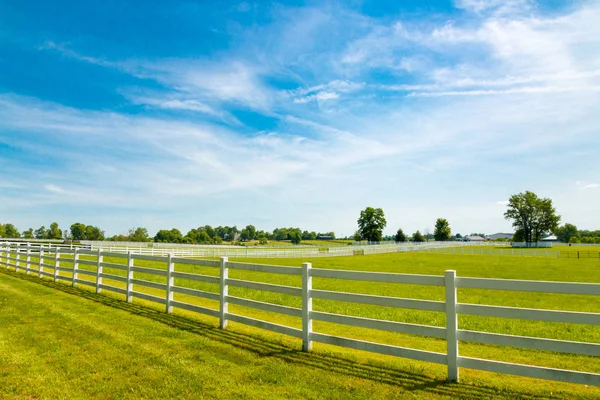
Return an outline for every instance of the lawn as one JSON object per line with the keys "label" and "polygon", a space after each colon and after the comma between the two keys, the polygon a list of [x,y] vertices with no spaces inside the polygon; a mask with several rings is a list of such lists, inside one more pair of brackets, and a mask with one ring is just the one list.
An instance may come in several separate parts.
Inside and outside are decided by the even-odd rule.
{"label": "lawn", "polygon": [[[445,269],[455,269],[460,276],[591,282],[600,282],[600,261],[596,259],[571,259],[446,255],[439,254],[394,253],[374,256],[312,259],[313,267],[441,275]],[[476,397],[469,388],[486,386],[499,396],[510,397],[549,396],[550,392],[560,397],[575,398],[596,398],[600,396],[600,390],[583,386],[536,380],[461,369],[461,384],[442,387],[465,388],[465,394],[454,393],[451,397]],[[600,327],[467,316],[459,316],[459,326],[466,329],[600,343]],[[600,298],[589,296],[560,295],[460,289],[459,302],[580,311],[600,312]],[[461,355],[527,364],[600,373],[600,361],[596,358],[460,342]],[[445,378],[445,367],[426,363],[375,355],[315,343],[316,354],[343,358],[359,364],[369,364],[438,381]],[[314,300],[314,310],[431,325],[444,326],[445,320],[443,313],[427,312],[318,300]],[[446,352],[443,340],[343,326],[314,321],[314,331],[372,341],[434,351]],[[443,288],[395,284],[375,284],[314,278],[313,288],[413,298],[443,300]],[[280,345],[295,353],[299,347],[298,340],[232,323],[231,330],[237,333],[263,338],[272,344]],[[231,295],[299,307],[300,299],[289,296],[230,287]],[[229,277],[295,286],[300,286],[300,277],[231,270]],[[230,312],[237,313],[300,328],[300,319],[231,305]],[[218,270],[212,268],[177,265],[176,270],[216,275]],[[177,285],[217,292],[216,285],[176,280]],[[216,302],[176,294],[176,299],[215,308]],[[303,260],[252,260],[253,264],[259,262],[299,266]],[[163,296],[165,292],[136,286],[135,290]],[[136,273],[136,278],[159,281],[165,278]],[[348,397],[348,393],[322,392],[323,397]],[[216,322],[214,318],[192,316],[213,327]],[[140,265],[164,269],[160,263],[136,261]],[[410,396],[416,393],[398,387],[398,396]],[[377,389],[381,397],[391,397],[393,392]],[[157,308],[160,306],[135,299],[135,303]],[[431,393],[440,394],[423,389],[416,397],[421,398]],[[192,317],[190,313],[176,310],[176,316]],[[355,397],[360,398],[365,393],[358,390]],[[106,272],[122,274],[118,269]],[[117,282],[108,282],[115,286],[123,286]],[[124,260],[113,259],[105,261],[115,262]]]}

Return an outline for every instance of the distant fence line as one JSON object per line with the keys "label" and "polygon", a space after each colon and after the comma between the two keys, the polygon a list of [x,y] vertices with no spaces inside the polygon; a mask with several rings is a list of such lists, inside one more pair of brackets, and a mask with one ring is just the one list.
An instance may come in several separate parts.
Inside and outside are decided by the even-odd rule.
{"label": "distant fence line", "polygon": [[[314,258],[382,254],[386,253],[424,251],[426,249],[442,248],[456,246],[472,246],[473,244],[466,242],[433,242],[399,243],[391,242],[386,244],[370,245],[321,247],[311,246],[293,246],[281,248],[253,246],[189,245],[160,243],[159,246],[148,247],[148,243],[137,243],[123,242],[119,243],[102,241],[84,241],[79,244],[48,244],[52,247],[73,249],[80,248],[92,250],[102,249],[111,252],[132,253],[154,256],[165,256],[169,254],[180,257],[215,258],[221,257],[240,258]],[[498,245],[497,243],[477,243],[476,247],[486,247]],[[13,246],[26,246],[28,243],[18,242],[9,242]]]}
{"label": "distant fence line", "polygon": [[[0,243],[0,265],[25,273],[67,282],[73,286],[82,285],[91,287],[98,293],[106,290],[124,295],[127,302],[131,303],[134,297],[163,305],[167,314],[178,308],[219,318],[219,327],[224,330],[231,321],[301,339],[303,352],[311,350],[314,342],[446,365],[448,381],[459,380],[459,367],[536,378],[600,386],[600,374],[535,366],[468,357],[459,355],[459,341],[592,356],[600,356],[600,344],[528,337],[459,329],[458,314],[488,317],[594,325],[600,325],[600,313],[577,312],[459,303],[456,296],[458,288],[583,295],[600,295],[600,284],[513,280],[457,277],[455,271],[449,270],[442,276],[319,269],[313,269],[311,263],[303,263],[301,268],[292,266],[279,266],[233,262],[224,257],[218,261],[183,258],[150,256],[130,253],[126,254],[76,248],[72,250],[43,246],[12,247]],[[444,313],[446,317],[446,327],[422,325],[314,311],[311,299],[320,299]],[[445,340],[447,344],[446,354],[366,341],[314,332],[312,322],[316,320],[337,324],[424,336]],[[374,285],[382,282],[445,287],[445,301],[436,301],[312,289],[312,281],[314,277],[370,282]],[[228,295],[229,286],[279,293],[302,298],[302,308],[274,304]],[[300,287],[288,286],[229,278],[229,269],[299,276],[303,279]],[[229,303],[300,318],[302,323],[300,329],[229,312]],[[217,276],[177,271],[176,265],[182,264],[213,268],[219,272]],[[217,308],[207,308],[174,298],[175,293],[211,300],[218,304]],[[193,280],[213,284],[218,290],[211,292],[184,286]],[[149,268],[136,265],[136,260],[152,261],[162,264],[162,268]],[[142,279],[147,274],[163,278],[164,283]],[[155,289],[152,294],[141,292],[143,288]],[[105,262],[104,257],[112,257],[111,262]],[[121,263],[113,262],[116,257]]]}

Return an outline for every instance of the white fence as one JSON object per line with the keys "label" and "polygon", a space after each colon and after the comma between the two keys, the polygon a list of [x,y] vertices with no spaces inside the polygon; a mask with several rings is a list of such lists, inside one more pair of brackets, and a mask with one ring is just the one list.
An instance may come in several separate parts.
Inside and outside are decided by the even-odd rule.
{"label": "white fence", "polygon": [[[179,308],[219,318],[221,328],[226,328],[229,320],[301,339],[303,350],[309,351],[316,342],[446,365],[449,380],[458,380],[460,367],[529,377],[600,386],[600,374],[525,365],[460,356],[459,341],[463,341],[592,356],[600,356],[600,344],[557,340],[464,330],[458,327],[458,314],[592,325],[600,326],[600,314],[594,313],[519,308],[459,303],[457,299],[457,288],[482,289],[584,295],[600,295],[600,284],[511,280],[456,277],[455,271],[448,271],[442,276],[313,269],[310,263],[303,263],[301,268],[232,262],[224,257],[219,261],[153,256],[78,249],[71,250],[30,246],[18,248],[0,244],[0,265],[37,276],[66,281],[72,285],[90,285],[98,293],[105,290],[123,294],[127,302],[131,302],[134,297],[164,305],[167,313]],[[321,312],[312,310],[312,299],[320,299],[446,313],[446,327],[420,325]],[[445,301],[434,301],[350,293],[312,289],[312,278],[322,278],[435,286],[445,287]],[[315,332],[311,324],[315,320],[333,323],[444,339],[447,343],[447,353],[433,352],[358,340]],[[298,308],[257,301],[229,295],[228,290],[230,286],[271,292],[302,297],[302,307]],[[302,287],[294,287],[229,278],[229,270],[241,270],[277,274],[302,276]],[[301,318],[303,329],[299,329],[228,312],[228,304],[235,304],[260,310]],[[175,300],[174,292],[219,302],[218,310]],[[175,278],[188,282],[196,281],[219,285],[219,293],[175,285]],[[218,275],[213,276],[177,271],[175,265],[192,265],[214,268]],[[165,291],[162,297],[133,290],[137,285]],[[164,269],[142,267],[135,264],[136,260],[153,261],[164,265]],[[140,273],[166,277],[166,283],[159,283],[138,278]],[[125,288],[108,285],[102,279],[125,283]],[[123,271],[124,275],[106,274],[104,268]],[[104,257],[123,259],[123,264],[104,261]],[[62,263],[71,263],[72,267],[65,267]]]}
{"label": "white fence", "polygon": [[[130,243],[124,242],[120,243],[106,242],[84,242],[86,246],[91,246],[91,250],[102,249],[111,252],[119,252],[126,253],[131,251],[137,254],[165,256],[169,253],[179,257],[204,257],[217,258],[221,257],[236,258],[313,258],[347,256],[419,251],[436,248],[443,248],[461,246],[473,246],[473,243],[461,242],[433,242],[411,243],[399,243],[391,242],[377,245],[343,246],[291,246],[287,248],[281,248],[254,246],[192,245],[157,243],[150,247],[148,243]],[[492,243],[479,243],[476,247],[492,247],[504,244]]]}

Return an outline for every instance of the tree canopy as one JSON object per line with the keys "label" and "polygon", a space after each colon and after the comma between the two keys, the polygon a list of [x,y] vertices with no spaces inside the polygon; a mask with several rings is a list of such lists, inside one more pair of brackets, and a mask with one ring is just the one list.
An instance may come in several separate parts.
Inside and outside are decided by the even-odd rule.
{"label": "tree canopy", "polygon": [[437,241],[444,241],[449,239],[451,235],[451,230],[449,224],[447,220],[443,218],[438,218],[436,221],[435,225],[434,234],[434,239]]}
{"label": "tree canopy", "polygon": [[578,229],[574,224],[566,223],[565,225],[556,229],[555,233],[559,241],[563,243],[569,243],[572,238],[577,238],[579,235]]}
{"label": "tree canopy", "polygon": [[365,210],[361,211],[358,221],[358,233],[363,240],[367,240],[371,242],[378,242],[382,240],[382,233],[387,223],[382,209],[380,208],[367,207]]}
{"label": "tree canopy", "polygon": [[398,230],[395,236],[395,242],[406,242],[407,240],[407,238],[402,229],[398,229]]}
{"label": "tree canopy", "polygon": [[412,237],[412,241],[415,242],[423,242],[425,241],[425,237],[417,230],[413,235]]}
{"label": "tree canopy", "polygon": [[556,211],[552,204],[552,200],[548,198],[539,198],[534,192],[526,191],[526,192],[513,195],[509,200],[508,208],[504,215],[505,219],[513,221],[513,227],[522,232],[525,242],[529,243],[539,241],[544,233],[555,231],[560,220],[560,216],[556,215]]}

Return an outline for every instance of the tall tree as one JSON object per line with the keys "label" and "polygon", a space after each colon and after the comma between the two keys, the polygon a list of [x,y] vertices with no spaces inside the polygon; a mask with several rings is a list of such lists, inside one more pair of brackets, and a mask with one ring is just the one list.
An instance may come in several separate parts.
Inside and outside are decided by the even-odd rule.
{"label": "tall tree", "polygon": [[9,223],[2,225],[2,236],[8,238],[18,238],[21,236],[18,230],[13,224]]}
{"label": "tall tree", "polygon": [[146,242],[150,240],[150,238],[147,229],[142,227],[137,227],[139,228],[132,229],[130,230],[129,235],[131,239],[131,241],[136,242]]}
{"label": "tall tree", "polygon": [[552,200],[548,198],[539,198],[534,192],[526,191],[526,192],[513,195],[509,200],[508,208],[504,215],[505,219],[513,221],[513,227],[523,231],[524,238],[526,243],[536,242],[541,239],[543,233],[554,231],[557,227],[560,220],[560,216],[556,215],[556,211],[552,204]]}
{"label": "tall tree", "polygon": [[412,241],[415,242],[423,242],[425,241],[425,237],[417,230],[413,235],[412,237]]}
{"label": "tall tree", "polygon": [[34,236],[33,228],[29,228],[28,230],[24,231],[23,230],[22,236],[23,238],[27,238],[31,239],[35,237]]}
{"label": "tall tree", "polygon": [[291,243],[296,244],[300,244],[302,239],[302,235],[300,229],[293,229],[289,234],[290,239]]}
{"label": "tall tree", "polygon": [[48,237],[50,239],[62,239],[63,235],[62,231],[59,226],[57,222],[53,222],[50,226]]}
{"label": "tall tree", "polygon": [[407,238],[405,234],[404,234],[402,229],[398,229],[398,230],[395,236],[395,241],[398,242],[406,242],[407,240]]}
{"label": "tall tree", "polygon": [[447,220],[443,218],[438,218],[436,221],[435,225],[434,234],[434,239],[437,241],[444,241],[449,239],[451,235],[451,230],[449,224]]}
{"label": "tall tree", "polygon": [[[85,240],[101,241],[105,239],[104,231],[103,231],[99,228],[98,227],[89,225],[90,226],[86,226],[85,233]],[[73,240],[75,240],[74,237]]]}
{"label": "tall tree", "polygon": [[578,229],[575,225],[568,223],[565,224],[565,225],[556,229],[555,233],[557,237],[558,240],[563,243],[569,243],[570,239],[573,237],[578,237],[579,235]]}
{"label": "tall tree", "polygon": [[365,210],[361,211],[360,216],[357,222],[359,227],[358,232],[360,236],[363,240],[367,240],[371,242],[378,242],[382,240],[382,233],[387,223],[382,209],[380,208],[367,207]]}
{"label": "tall tree", "polygon": [[49,231],[44,227],[46,226],[41,226],[39,229],[35,230],[34,234],[36,239],[48,239],[49,233]]}
{"label": "tall tree", "polygon": [[75,223],[71,225],[70,230],[72,238],[72,240],[76,240],[77,241],[86,239],[85,235],[86,233],[86,225],[82,223]]}

